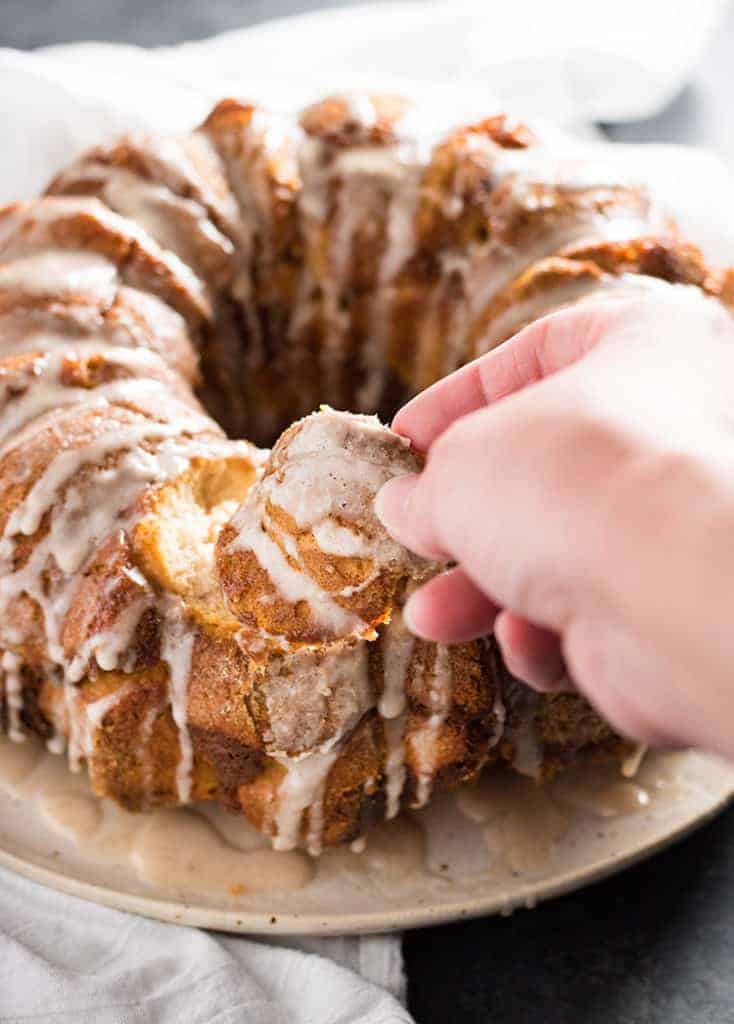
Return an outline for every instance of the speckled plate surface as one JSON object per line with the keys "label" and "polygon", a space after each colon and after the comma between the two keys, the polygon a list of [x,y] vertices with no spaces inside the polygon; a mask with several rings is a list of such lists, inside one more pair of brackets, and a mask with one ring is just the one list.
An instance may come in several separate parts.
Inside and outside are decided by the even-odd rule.
{"label": "speckled plate surface", "polygon": [[[258,835],[222,812],[172,812],[134,818],[138,846],[115,839],[134,819],[91,798],[84,780],[67,772],[60,759],[53,759],[53,785],[48,784],[48,754],[28,768],[29,751],[0,743],[0,865],[40,884],[102,904],[156,918],[233,932],[337,934],[396,930],[492,913],[506,913],[595,881],[657,851],[711,818],[734,797],[734,769],[714,758],[695,753],[648,755],[633,783],[605,770],[591,781],[587,770],[543,792],[527,780],[489,779],[457,795],[440,795],[427,809],[379,828],[363,852],[331,851],[316,861],[289,862],[291,891],[279,892],[252,880],[252,851],[269,860]],[[144,861],[152,833],[168,836],[168,846],[156,852],[155,871]],[[246,865],[241,877],[228,865]]]}

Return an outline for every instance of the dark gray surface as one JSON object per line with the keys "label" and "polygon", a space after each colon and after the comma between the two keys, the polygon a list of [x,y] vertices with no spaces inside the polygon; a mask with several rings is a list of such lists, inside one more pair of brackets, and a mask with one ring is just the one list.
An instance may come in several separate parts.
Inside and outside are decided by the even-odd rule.
{"label": "dark gray surface", "polygon": [[346,6],[351,0],[322,0],[312,3],[295,0],[0,0],[0,45],[24,48],[82,40],[103,40],[152,46],[170,44],[186,39],[198,39],[265,20],[315,8]]}
{"label": "dark gray surface", "polygon": [[[507,919],[494,918],[413,932],[405,940],[410,1006],[419,1024],[603,1024],[723,1024],[734,1021],[734,809],[685,842],[617,878]],[[345,0],[315,3],[286,0],[71,0],[61,3],[0,0],[0,44],[25,47],[88,38],[155,44],[203,36],[294,11],[343,4]],[[611,137],[632,141],[676,141],[710,145],[734,159],[734,9],[693,82],[664,113],[643,123],[607,128]]]}
{"label": "dark gray surface", "polygon": [[419,1024],[659,1024],[723,1024],[734,1020],[734,810],[672,849],[608,881],[505,919],[498,917],[413,933],[404,940],[410,1006]]}

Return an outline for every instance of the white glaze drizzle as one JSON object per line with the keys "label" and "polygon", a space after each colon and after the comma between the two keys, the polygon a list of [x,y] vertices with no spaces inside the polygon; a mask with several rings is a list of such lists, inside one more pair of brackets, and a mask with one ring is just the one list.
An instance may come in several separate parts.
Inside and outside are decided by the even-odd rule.
{"label": "white glaze drizzle", "polygon": [[[167,423],[145,422],[115,426],[110,432],[101,434],[80,449],[59,451],[8,520],[0,550],[4,564],[0,584],[0,608],[5,612],[11,600],[25,591],[43,608],[50,659],[67,668],[60,642],[61,627],[72,597],[77,572],[102,540],[117,528],[128,528],[133,524],[129,512],[139,496],[152,484],[164,482],[184,470],[191,457],[212,449],[209,445],[178,438],[190,423],[187,412],[183,419]],[[29,559],[21,569],[11,571],[14,537],[35,533],[48,509],[53,509],[50,530],[36,545]],[[96,499],[90,503],[69,482],[83,467],[94,466],[85,483]],[[48,593],[44,575],[51,561],[64,575],[52,594]],[[109,454],[120,454],[112,469],[98,466]],[[162,441],[155,452],[146,451],[138,445],[158,440]],[[192,421],[197,425],[202,419],[195,413]],[[66,488],[65,500],[60,500],[61,491]],[[118,382],[135,385],[151,382]]]}
{"label": "white glaze drizzle", "polygon": [[[423,174],[438,138],[435,129],[409,115],[401,125],[402,137],[388,145],[361,142],[338,149],[328,140],[308,137],[300,145],[299,158],[303,185],[298,204],[305,218],[305,229],[321,252],[326,237],[328,271],[320,281],[324,294],[326,332],[322,348],[325,378],[339,391],[341,370],[340,357],[350,325],[349,312],[340,306],[343,289],[349,283],[354,234],[376,216],[385,218],[386,236],[376,281],[370,286],[369,334],[361,348],[365,376],[355,399],[358,409],[376,409],[383,391],[392,324],[392,282],[415,250],[415,219],[423,186]],[[665,223],[658,211],[649,208],[643,192],[630,193],[628,213],[622,208],[608,216],[581,202],[559,223],[547,227],[521,249],[501,237],[441,254],[442,271],[426,303],[427,311],[416,342],[415,382],[422,386],[434,379],[437,372],[448,373],[468,357],[467,342],[471,326],[497,293],[528,266],[574,242],[626,240],[658,229]],[[486,163],[495,187],[503,183],[503,203],[541,212],[552,200],[534,192],[553,188],[567,197],[625,184],[618,171],[579,157],[556,155],[541,146],[506,151],[480,132],[468,132],[462,143],[470,157],[475,151]],[[368,97],[354,93],[343,97],[348,117],[366,129],[373,123],[374,107]],[[458,217],[463,209],[463,164],[459,164],[445,212],[447,217]],[[456,285],[452,286],[448,325],[441,328],[437,319],[451,279],[457,277],[463,284],[463,298],[455,297]],[[440,365],[435,364],[438,334],[443,339]],[[408,131],[416,127],[414,138],[408,138]]]}
{"label": "white glaze drizzle", "polygon": [[632,779],[637,775],[641,765],[649,749],[647,745],[643,744],[637,744],[629,756],[622,761],[621,768],[621,774],[628,779]]}
{"label": "white glaze drizzle", "polygon": [[58,343],[47,348],[42,346],[21,378],[16,373],[0,379],[0,442],[6,441],[9,435],[21,429],[29,420],[40,416],[49,409],[82,402],[101,396],[113,401],[115,393],[111,385],[122,383],[118,380],[99,385],[93,389],[78,387],[65,383],[61,376],[65,363],[90,357],[99,357],[112,364],[123,368],[141,381],[146,377],[154,381],[167,371],[162,359],[153,351],[143,348],[124,348],[94,340],[71,341],[68,337],[58,337]]}
{"label": "white glaze drizzle", "polygon": [[83,760],[90,761],[94,754],[97,734],[107,714],[117,706],[130,692],[130,685],[123,685],[97,700],[87,703],[81,700],[78,691],[72,686],[65,686],[65,699],[67,715],[68,749],[69,766],[74,773],[79,771]]}
{"label": "white glaze drizzle", "polygon": [[436,742],[450,710],[453,694],[450,648],[436,644],[428,702],[432,712],[420,729],[412,738],[411,745],[416,756],[417,782],[414,806],[421,807],[427,803],[431,795],[436,768]]}
{"label": "white glaze drizzle", "polygon": [[[320,686],[328,704],[328,714],[331,721],[331,736],[310,752],[291,756],[283,752],[271,749],[271,755],[287,772],[277,792],[277,806],[273,821],[275,835],[273,845],[276,850],[291,850],[299,844],[304,815],[308,812],[308,823],[304,846],[313,856],[321,852],[324,820],[324,799],[329,772],[343,750],[345,742],[352,730],[374,704],[374,699],[369,683],[369,657],[366,644],[357,644],[324,652],[308,672],[308,663],[316,657],[315,652],[306,649],[287,659],[293,666],[300,686],[309,683]],[[273,726],[275,734],[292,740],[298,733],[298,717],[305,712],[297,690],[291,696],[290,709],[286,710],[281,700],[277,706],[281,719],[292,719],[292,725],[282,720]]]}
{"label": "white glaze drizzle", "polygon": [[195,239],[200,256],[205,252],[220,264],[233,255],[234,249],[231,240],[222,234],[211,221],[207,211],[196,201],[176,195],[164,185],[143,179],[124,168],[91,162],[82,166],[79,173],[82,180],[89,177],[100,185],[100,196],[110,208],[140,225],[162,246],[174,252],[180,257],[190,263],[196,249],[185,241],[184,226]]}
{"label": "white glaze drizzle", "polygon": [[3,653],[0,663],[3,671],[4,694],[7,720],[7,734],[10,740],[17,743],[25,742],[25,733],[21,717],[23,706],[22,661],[18,656],[9,651]]}
{"label": "white glaze drizzle", "polygon": [[396,608],[389,623],[382,633],[381,644],[383,679],[383,688],[377,707],[382,718],[385,742],[385,766],[386,819],[391,819],[398,814],[406,777],[404,732],[407,719],[406,708],[406,688],[410,673],[410,668],[416,640],[405,625],[401,610]]}
{"label": "white glaze drizzle", "polygon": [[356,395],[357,408],[367,412],[379,407],[383,394],[388,366],[388,355],[392,326],[392,315],[395,296],[392,285],[401,270],[413,255],[416,247],[416,217],[419,205],[424,168],[418,161],[416,147],[404,143],[396,147],[395,158],[397,166],[390,193],[385,232],[385,246],[381,255],[377,281],[374,289],[370,308],[369,333],[362,355],[364,379]]}
{"label": "white glaze drizzle", "polygon": [[[281,751],[271,750],[271,755],[287,772],[278,789],[276,809],[273,820],[274,836],[273,843],[275,850],[292,850],[299,844],[304,814],[308,814],[307,830],[303,840],[310,855],[320,854],[323,840],[324,799],[329,772],[344,749],[345,740],[373,703],[373,698],[369,685],[369,660],[366,644],[360,644],[328,652],[315,664],[316,674],[302,677],[303,662],[315,658],[315,653],[306,649],[291,658],[300,686],[309,680],[323,689],[332,719],[332,732],[327,740],[311,752],[290,756]],[[290,711],[285,711],[285,717],[301,715],[304,707],[295,691],[292,695]],[[290,729],[284,721],[277,722],[277,733],[289,738],[297,735],[297,720]],[[278,702],[278,710],[283,718],[283,703]]]}
{"label": "white glaze drizzle", "polygon": [[326,785],[329,773],[339,754],[338,744],[293,758],[280,755],[276,759],[287,772],[278,789],[277,806],[274,818],[275,832],[273,843],[275,850],[292,850],[298,845],[303,817],[307,810],[309,815],[308,831],[305,838],[307,851],[315,856],[321,850],[323,826],[323,806]]}
{"label": "white glaze drizzle", "polygon": [[48,296],[58,300],[73,295],[94,293],[104,305],[109,305],[113,300],[117,285],[117,267],[101,255],[91,252],[48,248],[36,253],[20,257],[6,263],[0,262],[0,291],[9,293],[16,292],[30,296]]}
{"label": "white glaze drizzle", "polygon": [[507,737],[514,747],[513,768],[518,772],[536,780],[540,778],[543,756],[537,733],[535,717],[537,709],[540,703],[540,695],[523,686],[523,698],[516,724],[508,726]]}
{"label": "white glaze drizzle", "polygon": [[[204,313],[210,310],[202,283],[191,268],[173,252],[163,249],[136,223],[115,213],[96,198],[62,196],[64,197],[46,196],[29,203],[21,203],[7,213],[0,222],[0,256],[9,261],[32,256],[36,251],[47,252],[53,241],[53,233],[49,228],[77,218],[91,218],[100,229],[123,240],[127,246],[138,245],[141,251],[150,255],[188,294]],[[67,245],[66,250],[79,251]],[[151,285],[157,282],[151,274]]]}
{"label": "white glaze drizzle", "polygon": [[404,622],[401,610],[397,608],[393,611],[391,621],[382,634],[381,647],[383,671],[383,689],[378,704],[379,714],[386,719],[394,719],[404,712],[406,704],[406,682],[408,678],[410,665],[416,642],[415,636],[410,632]]}
{"label": "white glaze drizzle", "polygon": [[134,667],[134,653],[132,645],[138,625],[144,613],[155,604],[156,599],[153,590],[139,571],[133,569],[128,571],[128,576],[134,577],[140,588],[133,599],[118,614],[111,628],[94,632],[82,643],[69,663],[66,672],[67,679],[71,682],[80,682],[87,673],[91,664],[96,663],[102,671],[112,671],[120,667],[125,671],[132,671]]}
{"label": "white glaze drizzle", "polygon": [[188,618],[182,600],[172,595],[164,595],[160,605],[163,615],[161,626],[161,658],[169,667],[169,686],[168,690],[172,716],[178,730],[180,754],[176,772],[176,783],[179,802],[186,803],[190,801],[192,786],[193,748],[188,726],[188,699],[191,668],[196,634]]}
{"label": "white glaze drizzle", "polygon": [[[341,306],[344,289],[350,282],[356,234],[377,217],[385,218],[385,235],[375,280],[371,287],[368,334],[362,349],[364,379],[355,397],[357,409],[371,410],[378,407],[386,375],[386,356],[389,343],[391,297],[388,286],[415,251],[415,219],[424,167],[420,157],[422,147],[417,139],[400,138],[388,144],[361,143],[336,150],[328,142],[308,137],[300,146],[299,155],[303,185],[298,204],[306,219],[306,236],[313,235],[315,246],[321,247],[321,234],[331,211],[328,240],[328,273],[322,279],[326,328],[322,349],[323,369],[327,380],[338,390],[341,383],[341,360],[350,323],[348,310]],[[376,112],[370,98],[362,93],[343,96],[348,115],[359,125],[367,129],[375,122]]]}
{"label": "white glaze drizzle", "polygon": [[386,802],[385,819],[389,820],[397,816],[400,810],[401,799],[405,784],[407,774],[405,760],[406,753],[404,731],[405,731],[406,715],[402,714],[392,719],[383,718],[383,725],[386,749],[385,762],[385,788]]}

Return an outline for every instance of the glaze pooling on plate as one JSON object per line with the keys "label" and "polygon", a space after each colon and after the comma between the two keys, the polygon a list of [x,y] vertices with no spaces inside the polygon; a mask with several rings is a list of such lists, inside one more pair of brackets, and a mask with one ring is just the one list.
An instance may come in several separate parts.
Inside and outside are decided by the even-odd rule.
{"label": "glaze pooling on plate", "polygon": [[543,789],[527,777],[491,774],[453,794],[442,794],[427,807],[377,827],[364,845],[327,850],[316,860],[299,851],[277,852],[243,818],[210,805],[133,816],[92,795],[84,777],[71,775],[33,740],[19,746],[2,739],[0,743],[0,819],[5,825],[0,844],[0,863],[8,864],[8,855],[22,855],[26,866],[14,860],[12,867],[33,873],[31,865],[53,867],[56,874],[43,880],[65,889],[79,881],[103,886],[94,897],[144,912],[175,919],[154,900],[181,900],[196,922],[233,930],[272,930],[271,917],[287,931],[345,931],[400,927],[423,920],[530,904],[569,877],[577,884],[590,872],[606,870],[620,858],[637,855],[708,813],[731,794],[734,772],[698,754],[648,755],[633,781],[611,767],[573,771]]}

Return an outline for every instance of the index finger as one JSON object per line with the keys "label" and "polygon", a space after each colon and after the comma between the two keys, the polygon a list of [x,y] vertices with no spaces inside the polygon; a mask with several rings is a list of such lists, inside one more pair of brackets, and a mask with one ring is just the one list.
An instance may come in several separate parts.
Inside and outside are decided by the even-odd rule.
{"label": "index finger", "polygon": [[598,342],[621,303],[601,300],[558,311],[534,322],[497,348],[433,385],[407,403],[395,416],[392,426],[395,431],[409,438],[415,449],[426,452],[437,438],[456,420],[544,378],[578,360]]}

